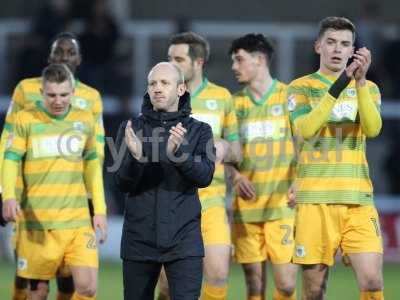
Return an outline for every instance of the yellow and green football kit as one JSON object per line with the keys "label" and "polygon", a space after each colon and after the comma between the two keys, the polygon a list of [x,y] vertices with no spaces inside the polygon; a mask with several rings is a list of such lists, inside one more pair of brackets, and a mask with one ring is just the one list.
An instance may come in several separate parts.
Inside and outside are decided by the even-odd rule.
{"label": "yellow and green football kit", "polygon": [[[42,77],[37,77],[33,78],[30,78],[20,81],[14,90],[11,102],[8,109],[0,141],[0,170],[3,164],[4,154],[7,142],[12,131],[15,116],[17,112],[25,108],[35,106],[37,101],[42,101],[43,98],[40,91],[42,84]],[[94,118],[96,123],[95,127],[96,143],[96,148],[100,159],[103,160],[104,156],[104,129],[102,117],[103,108],[101,96],[97,90],[77,80],[75,82],[75,90],[74,95],[71,101],[72,106],[92,112]],[[1,173],[0,175],[0,183],[1,181]]]}
{"label": "yellow and green football kit", "polygon": [[329,265],[333,265],[333,257],[339,247],[346,253],[377,252],[382,254],[382,244],[377,213],[373,203],[373,190],[366,157],[366,138],[378,134],[381,127],[381,120],[379,110],[381,99],[379,89],[373,82],[369,81],[363,86],[357,86],[353,79],[336,99],[327,92],[337,78],[317,72],[292,81],[288,90],[288,99],[294,131],[299,139],[299,159],[296,179],[297,199],[296,229],[294,262],[304,264],[323,263]]}
{"label": "yellow and green football kit", "polygon": [[[9,138],[4,156],[3,171],[3,201],[17,199],[20,204],[22,212],[18,220],[19,237],[16,247],[18,259],[17,273],[20,277],[43,279],[49,279],[49,269],[34,267],[48,264],[54,266],[60,262],[72,264],[78,260],[68,259],[75,253],[82,256],[89,243],[71,244],[71,242],[57,244],[64,235],[58,230],[62,230],[68,239],[78,241],[84,241],[86,236],[91,233],[93,238],[94,233],[92,228],[87,199],[87,194],[92,193],[94,211],[96,215],[106,215],[101,165],[97,152],[94,133],[95,123],[92,113],[71,106],[65,115],[56,117],[50,115],[43,106],[42,102],[38,101],[35,106],[18,112],[14,117],[13,131]],[[90,257],[87,266],[96,266],[97,256],[96,243],[91,239]],[[23,180],[23,191],[17,191],[16,180],[19,175]],[[42,251],[31,251],[32,247],[38,250],[43,245]]]}
{"label": "yellow and green football kit", "polygon": [[[12,99],[7,112],[3,129],[0,141],[0,169],[2,169],[5,150],[8,142],[12,137],[12,131],[15,117],[18,112],[26,108],[34,107],[37,101],[42,101],[42,96],[40,90],[42,87],[42,77],[35,77],[22,80],[17,85],[13,92]],[[104,159],[104,129],[102,117],[103,107],[101,96],[97,90],[77,80],[76,79],[74,95],[71,102],[74,107],[89,111],[92,113],[95,121],[95,127],[96,149],[101,163],[101,165]],[[22,178],[18,175],[17,184],[17,198],[19,198],[23,188]],[[18,229],[15,228],[12,241],[14,248],[18,239]],[[2,182],[2,172],[0,171],[0,192],[1,192]]]}
{"label": "yellow and green football kit", "polygon": [[243,160],[239,166],[238,171],[250,180],[255,189],[256,197],[249,201],[236,196],[233,205],[233,237],[235,248],[235,258],[240,263],[252,263],[264,261],[269,259],[274,263],[289,263],[292,257],[294,244],[293,237],[294,212],[287,204],[287,199],[288,190],[294,180],[295,172],[295,153],[289,119],[289,113],[287,103],[287,89],[286,85],[274,79],[270,89],[257,101],[246,88],[234,95],[234,106],[238,118],[240,137],[243,150]]}
{"label": "yellow and green football kit", "polygon": [[[191,96],[191,102],[193,117],[210,125],[213,132],[213,136],[215,140],[224,139],[229,142],[238,141],[238,128],[236,116],[233,109],[231,94],[227,89],[210,82],[205,78],[200,86]],[[205,245],[214,244],[230,244],[230,229],[227,220],[225,207],[226,187],[223,163],[216,166],[214,176],[212,182],[207,188],[199,189],[199,196],[202,207],[202,222],[201,226],[204,243]]]}

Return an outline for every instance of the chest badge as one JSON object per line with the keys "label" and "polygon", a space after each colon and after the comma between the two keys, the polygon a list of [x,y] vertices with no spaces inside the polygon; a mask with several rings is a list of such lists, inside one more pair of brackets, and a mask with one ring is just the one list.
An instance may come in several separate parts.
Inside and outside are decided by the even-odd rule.
{"label": "chest badge", "polygon": [[215,110],[219,107],[218,106],[217,100],[213,99],[209,99],[207,100],[206,101],[206,107],[210,110]]}
{"label": "chest badge", "polygon": [[77,98],[79,97],[75,98],[74,104],[77,105],[75,106],[81,109],[86,109],[88,106],[87,100],[86,100],[82,98]]}
{"label": "chest badge", "polygon": [[352,98],[356,97],[356,92],[355,88],[350,88],[346,89],[346,94],[347,96]]}
{"label": "chest badge", "polygon": [[273,107],[272,105],[271,112],[272,116],[279,116],[283,115],[283,110],[282,105],[274,105]]}
{"label": "chest badge", "polygon": [[84,124],[81,122],[74,122],[73,124],[73,128],[76,130],[83,131],[84,129]]}

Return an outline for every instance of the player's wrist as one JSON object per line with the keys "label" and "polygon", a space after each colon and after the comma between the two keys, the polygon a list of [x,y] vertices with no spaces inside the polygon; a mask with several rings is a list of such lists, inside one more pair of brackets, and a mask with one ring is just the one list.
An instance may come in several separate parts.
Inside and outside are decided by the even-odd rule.
{"label": "player's wrist", "polygon": [[342,73],[332,85],[328,91],[328,92],[332,97],[337,98],[338,98],[340,94],[347,86],[350,82],[352,78],[348,76],[346,72],[342,72]]}
{"label": "player's wrist", "polygon": [[363,78],[357,79],[356,80],[356,88],[361,88],[366,86],[366,79],[364,76]]}
{"label": "player's wrist", "polygon": [[104,212],[100,213],[95,213],[93,217],[101,217],[106,218],[106,213],[102,213]]}
{"label": "player's wrist", "polygon": [[233,185],[235,186],[244,179],[244,178],[243,174],[242,176],[239,172],[235,174],[233,178]]}

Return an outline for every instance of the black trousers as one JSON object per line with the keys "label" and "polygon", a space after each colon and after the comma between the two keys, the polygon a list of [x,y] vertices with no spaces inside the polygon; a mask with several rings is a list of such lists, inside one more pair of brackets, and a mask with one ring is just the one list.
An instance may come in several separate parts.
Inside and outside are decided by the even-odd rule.
{"label": "black trousers", "polygon": [[165,263],[123,260],[123,272],[124,294],[124,300],[154,300],[154,293],[161,269],[162,265],[164,266],[169,286],[171,300],[197,300],[200,296],[200,292],[202,283],[203,265],[203,257],[189,257]]}

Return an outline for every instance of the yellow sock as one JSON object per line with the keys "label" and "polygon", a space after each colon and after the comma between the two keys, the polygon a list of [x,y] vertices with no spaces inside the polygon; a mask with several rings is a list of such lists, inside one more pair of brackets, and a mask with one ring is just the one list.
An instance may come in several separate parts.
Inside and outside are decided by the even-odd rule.
{"label": "yellow sock", "polygon": [[261,295],[254,295],[250,296],[247,296],[247,300],[262,300],[265,298]]}
{"label": "yellow sock", "polygon": [[204,281],[203,285],[200,299],[203,300],[225,300],[227,295],[227,285],[219,286],[215,286],[210,284]]}
{"label": "yellow sock", "polygon": [[296,298],[296,294],[294,291],[292,295],[288,296],[286,296],[279,292],[279,290],[275,288],[273,296],[273,300],[295,300]]}
{"label": "yellow sock", "polygon": [[26,300],[27,298],[27,289],[19,289],[14,285],[13,284],[12,299],[13,300]]}
{"label": "yellow sock", "polygon": [[95,295],[94,297],[88,297],[81,295],[76,292],[75,292],[72,297],[71,300],[94,300],[96,299]]}
{"label": "yellow sock", "polygon": [[69,294],[63,293],[59,291],[57,291],[57,293],[56,300],[72,300],[73,294]]}
{"label": "yellow sock", "polygon": [[361,292],[360,296],[360,300],[384,300],[384,298],[383,291],[375,291],[373,292]]}

